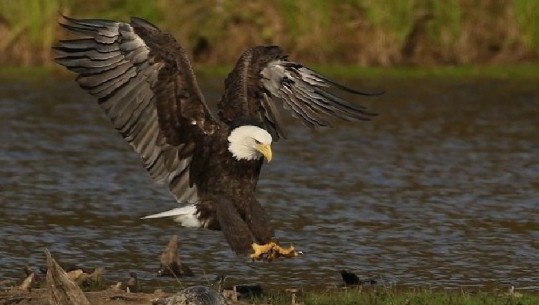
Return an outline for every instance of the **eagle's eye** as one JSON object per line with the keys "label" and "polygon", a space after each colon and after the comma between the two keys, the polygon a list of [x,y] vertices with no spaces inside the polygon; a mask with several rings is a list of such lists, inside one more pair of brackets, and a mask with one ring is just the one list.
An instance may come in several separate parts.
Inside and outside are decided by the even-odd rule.
{"label": "eagle's eye", "polygon": [[261,144],[261,142],[255,139],[255,143],[257,144]]}

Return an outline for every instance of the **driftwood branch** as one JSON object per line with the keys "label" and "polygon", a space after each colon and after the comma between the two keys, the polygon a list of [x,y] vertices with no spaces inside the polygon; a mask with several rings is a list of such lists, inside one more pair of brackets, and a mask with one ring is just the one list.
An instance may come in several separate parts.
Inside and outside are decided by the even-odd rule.
{"label": "driftwood branch", "polygon": [[49,251],[45,250],[48,268],[46,278],[46,282],[48,290],[49,305],[90,305],[88,300],[77,284],[70,279],[67,274],[52,257]]}
{"label": "driftwood branch", "polygon": [[30,290],[37,277],[35,273],[30,273],[20,285],[16,287],[17,289],[24,290]]}
{"label": "driftwood branch", "polygon": [[[20,284],[8,290],[0,290],[0,305],[91,305],[153,305],[171,295],[160,291],[156,291],[152,293],[137,293],[139,284],[136,277],[136,274],[132,273],[123,290],[121,282],[113,288],[101,291],[84,293],[76,282],[86,283],[87,280],[96,281],[101,278],[102,268],[98,268],[93,272],[89,274],[76,268],[75,272],[68,273],[55,261],[48,250],[45,250],[47,263],[46,288],[29,289],[33,285],[36,280],[36,273],[28,268],[26,279]],[[176,260],[181,271],[179,260]],[[86,280],[81,282],[81,276]],[[174,251],[174,246],[170,248]],[[5,281],[1,284],[5,285]],[[126,292],[127,288],[130,292]]]}

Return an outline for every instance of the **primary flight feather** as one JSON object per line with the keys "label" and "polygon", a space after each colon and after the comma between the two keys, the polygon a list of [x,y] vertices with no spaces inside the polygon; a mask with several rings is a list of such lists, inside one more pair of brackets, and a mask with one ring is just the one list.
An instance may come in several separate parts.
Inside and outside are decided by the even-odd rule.
{"label": "primary flight feather", "polygon": [[328,126],[331,118],[346,120],[369,120],[375,115],[362,107],[348,102],[330,92],[338,90],[354,94],[369,95],[338,84],[300,64],[291,62],[278,46],[260,46],[249,48],[242,54],[233,70],[225,80],[225,91],[218,105],[218,118],[212,115],[197,84],[187,53],[172,36],[140,18],[132,18],[130,23],[98,19],[77,19],[65,17],[63,27],[83,38],[63,40],[55,48],[56,62],[78,74],[77,81],[82,88],[97,98],[99,105],[121,135],[140,156],[143,164],[155,181],[167,183],[172,194],[182,207],[149,216],[146,218],[173,217],[183,225],[223,231],[226,239],[235,253],[244,254],[254,250],[253,259],[297,256],[298,252],[293,247],[283,248],[274,242],[274,233],[268,216],[255,197],[255,190],[264,157],[270,162],[272,156],[271,143],[284,136],[278,108],[283,108],[310,127]]}

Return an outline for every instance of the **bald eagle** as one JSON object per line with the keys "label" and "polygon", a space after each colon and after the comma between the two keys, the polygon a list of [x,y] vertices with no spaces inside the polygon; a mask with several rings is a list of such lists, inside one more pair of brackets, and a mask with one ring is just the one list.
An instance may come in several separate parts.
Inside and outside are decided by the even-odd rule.
{"label": "bald eagle", "polygon": [[225,90],[218,104],[218,118],[211,113],[197,84],[187,53],[172,36],[143,19],[133,17],[129,23],[102,19],[77,19],[65,17],[60,26],[80,36],[74,39],[61,40],[55,48],[56,62],[79,75],[75,79],[81,87],[95,97],[114,127],[139,155],[144,166],[155,181],[167,183],[171,193],[182,207],[149,216],[145,218],[172,217],[184,226],[221,230],[232,249],[238,254],[249,254],[255,260],[297,256],[299,252],[292,247],[281,247],[277,242],[268,216],[255,197],[255,191],[264,157],[269,162],[272,158],[271,144],[284,136],[278,106],[283,108],[310,127],[328,126],[330,117],[345,120],[369,120],[375,115],[361,106],[351,104],[331,93],[328,89],[363,95],[372,95],[351,89],[336,83],[306,67],[289,60],[278,46],[259,46],[246,49],[225,81]]}

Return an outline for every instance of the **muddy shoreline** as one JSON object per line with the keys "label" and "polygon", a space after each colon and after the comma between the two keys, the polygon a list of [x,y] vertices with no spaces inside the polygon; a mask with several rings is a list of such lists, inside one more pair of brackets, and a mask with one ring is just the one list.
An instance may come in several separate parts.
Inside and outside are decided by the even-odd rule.
{"label": "muddy shoreline", "polygon": [[[102,268],[97,268],[90,274],[81,269],[74,270],[67,272],[56,262],[49,251],[45,250],[47,261],[47,269],[45,278],[32,272],[18,285],[0,292],[0,305],[16,304],[25,305],[39,304],[72,305],[87,305],[116,304],[120,305],[127,304],[177,304],[168,301],[167,297],[175,295],[174,293],[166,293],[159,289],[151,293],[145,293],[137,292],[140,287],[134,274],[125,282],[121,282],[111,285],[104,284],[102,276]],[[83,287],[88,288],[109,287],[99,291],[82,291]],[[237,301],[238,295],[234,293],[230,302]],[[175,276],[174,269],[169,271]],[[167,247],[164,256],[171,247]],[[171,243],[178,239],[172,238]],[[172,261],[178,262],[173,257]]]}
{"label": "muddy shoreline", "polygon": [[[242,304],[290,304],[294,305],[305,304],[421,304],[425,304],[425,300],[434,305],[483,304],[525,305],[537,304],[539,295],[512,287],[485,292],[469,290],[453,291],[438,291],[431,289],[421,289],[385,286],[371,279],[362,279],[355,274],[344,270],[340,272],[343,281],[342,285],[314,291],[292,288],[275,291],[263,291],[261,285],[237,285],[224,288],[224,278],[212,284],[193,286],[185,288],[179,287],[165,290],[159,289],[152,290],[139,284],[134,273],[125,281],[115,283],[102,278],[103,268],[97,268],[92,271],[77,269],[66,272],[55,260],[48,250],[44,250],[47,260],[46,275],[26,267],[27,277],[16,284],[5,280],[0,282],[0,305],[41,305],[45,304],[58,305],[133,305],[216,305],[227,304],[231,305]],[[214,302],[206,303],[194,299],[192,291],[202,291],[203,299],[209,299],[205,292],[211,293]],[[161,258],[162,267],[166,268],[165,264],[170,262],[162,258],[174,256],[169,243]],[[176,280],[180,281],[176,274],[172,273]]]}

